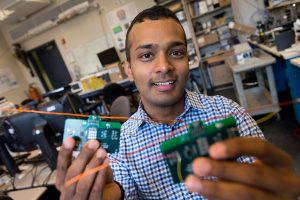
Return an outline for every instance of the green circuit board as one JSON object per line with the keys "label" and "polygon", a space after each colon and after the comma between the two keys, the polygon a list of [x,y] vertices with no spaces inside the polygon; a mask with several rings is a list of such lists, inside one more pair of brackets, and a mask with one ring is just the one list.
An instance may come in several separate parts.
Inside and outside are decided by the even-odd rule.
{"label": "green circuit board", "polygon": [[69,137],[73,137],[76,142],[75,152],[79,152],[87,141],[91,139],[95,139],[99,141],[104,149],[109,153],[114,153],[118,152],[119,148],[119,144],[121,124],[118,122],[112,122],[102,121],[99,117],[91,114],[87,120],[75,119],[68,119],[65,121],[64,136],[63,140]]}
{"label": "green circuit board", "polygon": [[164,142],[160,144],[161,151],[164,156],[171,173],[174,182],[177,183],[184,181],[187,175],[192,173],[192,169],[191,165],[193,160],[197,157],[202,156],[208,156],[208,150],[210,145],[216,142],[239,136],[238,130],[236,126],[236,120],[233,116],[226,118],[207,125],[205,125],[200,121],[189,124],[187,133],[183,135],[173,138]]}

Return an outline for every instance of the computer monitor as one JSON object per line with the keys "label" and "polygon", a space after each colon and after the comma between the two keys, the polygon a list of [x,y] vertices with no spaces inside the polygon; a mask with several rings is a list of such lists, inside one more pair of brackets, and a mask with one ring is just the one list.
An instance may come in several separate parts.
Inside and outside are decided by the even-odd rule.
{"label": "computer monitor", "polygon": [[114,47],[112,47],[97,54],[99,60],[103,67],[106,65],[108,65],[116,62],[120,62],[120,59],[116,50]]}
{"label": "computer monitor", "polygon": [[[44,118],[39,115],[35,113],[17,113],[17,114],[10,116],[5,119],[3,123],[4,133],[4,141],[7,147],[13,152],[26,152],[31,151],[38,148],[41,150],[42,154],[48,165],[53,171],[56,167],[57,155],[57,151],[50,138],[54,135],[52,130],[47,122]],[[14,170],[9,170],[12,176],[14,176]]]}

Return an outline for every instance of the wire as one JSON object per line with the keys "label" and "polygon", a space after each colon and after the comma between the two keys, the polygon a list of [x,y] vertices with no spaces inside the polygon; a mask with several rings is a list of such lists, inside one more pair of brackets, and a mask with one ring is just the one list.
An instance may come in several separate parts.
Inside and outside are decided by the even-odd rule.
{"label": "wire", "polygon": [[[68,116],[77,117],[82,117],[86,118],[90,116],[91,115],[85,114],[78,114],[62,112],[51,112],[35,110],[22,109],[12,108],[0,108],[0,110],[4,111],[17,112],[35,113],[39,114],[56,115]],[[130,117],[116,116],[108,116],[100,115],[99,117],[102,119],[107,119],[124,120],[128,120],[129,118]],[[169,123],[179,122],[182,120],[166,120],[150,119],[146,119],[143,121],[155,122],[159,122],[164,123],[162,122]],[[140,119],[131,117],[131,119],[136,120],[142,120]]]}
{"label": "wire", "polygon": [[262,123],[270,119],[278,113],[279,112],[275,112],[271,113],[257,120],[256,121],[257,125],[258,124]]}
{"label": "wire", "polygon": [[35,179],[36,179],[37,169],[37,164],[36,166],[34,163],[33,168],[30,172],[32,175],[31,187],[35,186],[34,185]]}
{"label": "wire", "polygon": [[16,190],[15,185],[15,176],[16,176],[15,174],[12,178],[11,176],[10,183],[11,181],[12,190]]}
{"label": "wire", "polygon": [[54,171],[51,170],[51,171],[45,179],[43,183],[44,186],[47,186],[49,181],[50,181],[50,179]]}
{"label": "wire", "polygon": [[180,182],[183,182],[184,180],[182,176],[181,165],[181,158],[179,154],[177,154],[177,172],[178,178]]}
{"label": "wire", "polygon": [[[41,168],[37,174],[36,172],[35,178],[36,179],[41,175],[42,171],[43,171],[48,168],[48,165],[44,166],[42,169]],[[33,183],[36,181],[35,179],[34,182]],[[38,184],[38,183],[37,182],[37,184]]]}
{"label": "wire", "polygon": [[104,169],[110,166],[110,163],[107,163],[103,164],[94,168],[91,169],[74,177],[68,180],[65,185],[66,186],[68,187],[69,186],[80,180],[80,179],[95,173]]}

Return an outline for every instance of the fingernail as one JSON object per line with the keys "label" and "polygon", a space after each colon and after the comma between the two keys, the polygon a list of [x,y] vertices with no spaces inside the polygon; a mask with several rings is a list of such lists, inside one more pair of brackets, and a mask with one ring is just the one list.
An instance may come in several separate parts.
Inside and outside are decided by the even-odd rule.
{"label": "fingernail", "polygon": [[209,161],[203,158],[198,158],[200,159],[196,159],[193,163],[192,168],[193,166],[193,172],[198,176],[205,176],[209,175],[209,173],[211,170],[211,166],[209,162],[207,162]]}
{"label": "fingernail", "polygon": [[212,145],[209,151],[210,156],[214,158],[222,158],[226,156],[226,145],[222,143],[215,143],[217,144]]}
{"label": "fingernail", "polygon": [[187,177],[185,183],[186,186],[188,191],[193,192],[199,192],[201,191],[203,186],[202,185],[201,181],[197,180],[197,178],[191,175]]}
{"label": "fingernail", "polygon": [[96,157],[100,159],[102,159],[106,157],[105,152],[103,149],[98,149],[96,153]]}
{"label": "fingernail", "polygon": [[92,140],[88,141],[88,148],[92,150],[96,150],[99,146],[99,142],[96,140]]}
{"label": "fingernail", "polygon": [[74,148],[74,142],[72,138],[68,138],[64,141],[63,145],[65,149],[69,149],[69,150]]}

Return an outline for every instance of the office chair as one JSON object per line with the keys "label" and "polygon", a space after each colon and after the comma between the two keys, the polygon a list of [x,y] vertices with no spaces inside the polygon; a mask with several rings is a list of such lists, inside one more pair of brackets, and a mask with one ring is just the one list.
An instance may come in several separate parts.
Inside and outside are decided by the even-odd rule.
{"label": "office chair", "polygon": [[106,105],[108,111],[111,116],[130,116],[131,112],[130,111],[130,102],[126,95],[126,91],[125,90],[120,84],[114,83],[108,83],[103,89],[103,98]]}
{"label": "office chair", "polygon": [[114,100],[110,108],[110,115],[113,116],[122,116],[129,117],[131,116],[130,105],[129,99],[125,96],[120,96]]}
{"label": "office chair", "polygon": [[62,99],[64,110],[65,112],[69,112],[79,114],[101,114],[97,112],[97,107],[102,105],[102,101],[98,101],[94,103],[90,104],[86,104],[80,97],[80,96],[74,93],[68,92],[64,97],[63,101]]}

